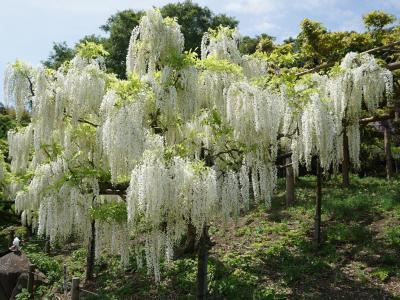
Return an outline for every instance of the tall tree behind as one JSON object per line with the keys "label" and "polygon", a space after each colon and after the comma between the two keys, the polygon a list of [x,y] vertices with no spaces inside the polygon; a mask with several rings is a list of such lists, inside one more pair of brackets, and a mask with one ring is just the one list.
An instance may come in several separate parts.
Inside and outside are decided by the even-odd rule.
{"label": "tall tree behind", "polygon": [[[182,3],[167,4],[160,9],[163,17],[168,17],[177,18],[178,23],[181,25],[181,30],[185,39],[185,50],[196,49],[199,51],[203,34],[210,28],[215,28],[220,25],[227,26],[232,28],[237,26],[239,22],[234,18],[221,14],[215,15],[208,7],[202,7],[191,1],[186,1]],[[119,78],[126,78],[125,69],[127,51],[131,32],[139,23],[144,11],[125,10],[115,14],[109,18],[106,24],[100,28],[110,35],[105,41],[104,45],[106,50],[110,53],[106,60],[107,69],[117,74]]]}
{"label": "tall tree behind", "polygon": [[42,62],[45,67],[50,68],[55,70],[59,68],[64,62],[70,60],[74,57],[75,53],[74,49],[69,47],[65,41],[63,42],[54,42],[53,45],[52,50],[49,56],[46,60]]}
{"label": "tall tree behind", "polygon": [[104,41],[104,46],[109,55],[106,59],[107,70],[117,74],[121,78],[126,78],[125,69],[126,71],[126,61],[127,51],[132,30],[139,24],[140,19],[144,13],[143,11],[125,10],[116,13],[108,19],[106,24],[100,27],[104,31],[110,36]]}
{"label": "tall tree behind", "polygon": [[[56,70],[65,62],[70,60],[76,55],[75,47],[69,47],[65,41],[63,42],[54,42],[53,45],[52,50],[49,56],[46,60],[42,61],[42,64],[46,67],[51,69]],[[87,35],[78,41],[75,46],[86,41],[90,42],[94,42],[98,44],[104,44],[106,38],[95,35]]]}
{"label": "tall tree behind", "polygon": [[[231,17],[221,14],[215,15],[211,10],[206,7],[202,7],[190,1],[186,1],[182,3],[167,4],[160,9],[163,16],[168,17],[177,18],[178,23],[181,25],[181,30],[185,39],[185,50],[196,49],[200,50],[201,41],[203,34],[210,28],[215,28],[220,25],[232,27],[238,26],[238,21]],[[110,53],[106,61],[107,69],[112,72],[116,73],[121,78],[126,78],[125,70],[126,58],[129,41],[132,30],[139,24],[140,20],[144,13],[143,11],[125,10],[115,14],[109,18],[106,24],[100,28],[110,35],[104,42],[105,49]]]}
{"label": "tall tree behind", "polygon": [[254,37],[246,36],[243,37],[239,45],[239,49],[241,53],[246,54],[252,54],[256,52],[257,50],[259,51],[266,52],[270,52],[274,49],[275,45],[274,46],[275,37],[273,37],[267,34],[263,33],[260,35],[258,35]]}
{"label": "tall tree behind", "polygon": [[239,22],[234,18],[223,14],[216,15],[208,8],[199,6],[199,5],[189,0],[181,3],[174,3],[168,4],[161,8],[162,17],[167,17],[177,18],[177,22],[181,25],[181,30],[185,39],[185,50],[191,50],[200,49],[201,42],[203,34],[210,28],[216,28],[220,25],[232,28],[237,27]]}

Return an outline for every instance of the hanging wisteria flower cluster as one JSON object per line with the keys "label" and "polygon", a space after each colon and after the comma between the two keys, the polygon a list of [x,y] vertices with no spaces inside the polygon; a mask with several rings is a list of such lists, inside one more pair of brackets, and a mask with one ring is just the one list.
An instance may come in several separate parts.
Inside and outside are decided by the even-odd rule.
{"label": "hanging wisteria flower cluster", "polygon": [[293,110],[287,104],[284,120],[283,133],[290,136],[291,143],[290,148],[293,154],[292,159],[296,173],[300,161],[305,163],[309,169],[311,165],[312,156],[318,154],[322,166],[326,171],[332,167],[336,168],[343,161],[343,139],[345,134],[348,140],[350,160],[355,167],[359,167],[360,137],[359,122],[362,112],[363,102],[369,112],[374,112],[384,100],[390,101],[393,93],[393,79],[390,71],[378,65],[372,55],[364,54],[348,53],[343,60],[338,70],[332,76],[323,76],[316,74],[311,75],[307,84],[302,83],[296,86],[297,96],[306,103],[297,119]]}
{"label": "hanging wisteria flower cluster", "polygon": [[176,157],[169,163],[164,162],[162,158],[151,153],[145,153],[142,163],[133,169],[127,197],[128,223],[132,226],[136,226],[142,222],[148,227],[144,234],[146,245],[147,260],[152,263],[147,267],[154,270],[157,281],[159,277],[158,266],[162,249],[167,249],[167,259],[172,257],[172,246],[176,244],[186,232],[189,222],[193,225],[200,233],[213,216],[213,211],[218,211],[218,200],[215,170],[203,166],[198,162],[193,162]]}
{"label": "hanging wisteria flower cluster", "polygon": [[133,29],[128,49],[127,62],[127,74],[135,73],[141,76],[149,73],[151,77],[155,71],[159,70],[160,65],[171,57],[170,56],[183,51],[184,41],[183,35],[180,30],[180,27],[174,19],[168,18],[163,18],[159,10],[150,10],[146,15],[142,17],[138,26]]}
{"label": "hanging wisteria flower cluster", "polygon": [[23,62],[22,61],[18,61],[12,65],[8,65],[5,71],[4,82],[3,89],[4,87],[4,102],[6,106],[13,104],[15,105],[16,115],[17,120],[20,120],[26,104],[29,102],[32,96],[32,82],[29,77],[29,73],[31,72],[31,67]]}
{"label": "hanging wisteria flower cluster", "polygon": [[240,37],[239,32],[235,29],[222,27],[217,30],[210,30],[204,34],[202,39],[201,46],[201,58],[204,59],[210,56],[214,56],[219,59],[224,59],[232,61],[236,63],[240,62],[242,56],[238,48],[238,44]]}
{"label": "hanging wisteria flower cluster", "polygon": [[10,130],[8,133],[9,153],[9,157],[11,160],[11,171],[15,173],[24,173],[27,169],[29,165],[29,160],[30,148],[32,144],[33,140],[32,133],[32,127],[28,126],[20,131]]}

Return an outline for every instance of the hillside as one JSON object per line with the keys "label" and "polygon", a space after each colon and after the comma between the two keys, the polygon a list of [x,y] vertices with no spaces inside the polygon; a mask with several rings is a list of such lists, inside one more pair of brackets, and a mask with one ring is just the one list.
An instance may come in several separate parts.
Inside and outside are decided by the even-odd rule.
{"label": "hillside", "polygon": [[[285,208],[283,182],[280,182],[271,210],[267,210],[261,205],[252,208],[249,214],[240,218],[234,223],[225,225],[215,224],[210,228],[211,237],[215,245],[210,251],[209,268],[209,283],[210,299],[400,299],[400,258],[398,254],[400,249],[400,179],[389,182],[376,178],[352,178],[353,186],[347,190],[340,187],[339,180],[334,178],[324,182],[323,195],[323,246],[316,250],[312,240],[315,177],[300,177],[297,183],[298,187],[296,191],[297,201],[295,207]],[[136,270],[136,263],[132,261],[128,269],[121,269],[118,258],[103,257],[96,262],[95,281],[85,284],[85,289],[96,293],[100,296],[86,294],[85,299],[191,299],[195,298],[197,265],[195,257],[181,258],[169,264],[162,263],[162,281],[157,286],[144,270]],[[50,280],[51,284],[36,288],[38,297],[43,298],[45,294],[61,293],[62,281],[62,264],[66,263],[69,277],[76,276],[84,278],[86,251],[73,244],[59,246],[50,257],[43,253],[43,242],[29,242],[24,248],[30,258]]]}

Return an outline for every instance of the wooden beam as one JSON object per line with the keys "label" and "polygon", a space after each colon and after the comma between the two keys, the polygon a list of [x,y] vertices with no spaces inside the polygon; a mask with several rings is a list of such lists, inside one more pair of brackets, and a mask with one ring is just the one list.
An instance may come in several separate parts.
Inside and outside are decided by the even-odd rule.
{"label": "wooden beam", "polygon": [[118,195],[122,197],[124,197],[126,194],[127,190],[129,186],[129,183],[115,184],[114,185],[110,182],[99,182],[100,195]]}
{"label": "wooden beam", "polygon": [[395,46],[400,45],[400,40],[399,40],[392,43],[385,45],[374,48],[371,49],[363,52],[360,53],[363,53],[372,54],[378,52],[382,50],[387,50]]}
{"label": "wooden beam", "polygon": [[359,119],[359,124],[362,125],[366,125],[372,122],[383,121],[391,119],[395,118],[394,117],[394,112],[391,112],[388,114],[378,116],[374,116],[361,119],[360,121]]}
{"label": "wooden beam", "polygon": [[386,68],[391,71],[393,71],[399,69],[400,69],[400,61],[396,62],[394,62],[387,65]]}

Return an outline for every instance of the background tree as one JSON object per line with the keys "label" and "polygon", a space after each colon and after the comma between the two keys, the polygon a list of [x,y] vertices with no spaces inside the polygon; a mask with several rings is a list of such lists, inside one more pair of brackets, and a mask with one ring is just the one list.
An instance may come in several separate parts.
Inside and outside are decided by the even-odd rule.
{"label": "background tree", "polygon": [[[185,39],[185,50],[191,50],[195,51],[199,54],[202,35],[210,28],[214,29],[220,26],[235,28],[239,23],[235,18],[222,14],[214,14],[208,7],[202,7],[191,1],[187,1],[180,3],[170,3],[159,9],[163,16],[177,19]],[[106,59],[106,65],[108,72],[116,73],[119,78],[126,78],[126,74],[125,70],[127,51],[129,43],[129,39],[133,29],[137,26],[144,12],[129,9],[118,12],[110,17],[105,24],[100,27],[108,36],[104,38],[92,35],[81,39],[77,44],[87,40],[102,44],[109,55]],[[60,43],[54,43],[52,52],[47,60],[43,62],[45,66],[56,70],[63,62],[72,59],[75,53],[73,48],[68,47],[67,43],[64,42]]]}
{"label": "background tree", "polygon": [[75,53],[74,49],[69,47],[65,41],[63,42],[54,42],[53,44],[52,51],[49,56],[46,60],[42,62],[45,67],[56,70],[57,69],[65,62],[70,60],[74,57]]}
{"label": "background tree", "polygon": [[160,9],[163,16],[166,17],[176,18],[181,27],[181,30],[185,39],[185,50],[196,50],[199,54],[201,41],[204,33],[208,31],[209,28],[214,29],[220,26],[235,28],[240,23],[234,18],[221,13],[216,15],[207,7],[202,7],[190,0],[180,3],[171,3],[164,6]]}
{"label": "background tree", "polygon": [[375,10],[363,16],[363,21],[365,25],[369,31],[381,31],[386,26],[392,24],[396,21],[396,17],[393,15],[380,10]]}
{"label": "background tree", "polygon": [[245,36],[240,40],[239,47],[240,52],[244,54],[252,54],[258,51],[269,53],[270,52],[274,49],[274,44],[275,38],[267,34],[263,33],[263,34],[255,36],[256,37]]}
{"label": "background tree", "polygon": [[130,36],[132,31],[139,23],[140,19],[143,15],[143,11],[125,10],[112,15],[107,21],[106,24],[99,27],[109,36],[104,41],[104,48],[110,53],[106,60],[107,71],[117,74],[119,78],[126,78],[126,59]]}
{"label": "background tree", "polygon": [[53,44],[52,51],[49,56],[45,61],[42,61],[42,64],[47,68],[51,69],[56,70],[60,67],[66,62],[72,60],[76,53],[76,46],[87,41],[92,42],[99,44],[104,44],[106,39],[102,37],[95,35],[87,35],[78,41],[73,48],[68,46],[65,41],[60,43],[54,42]]}

